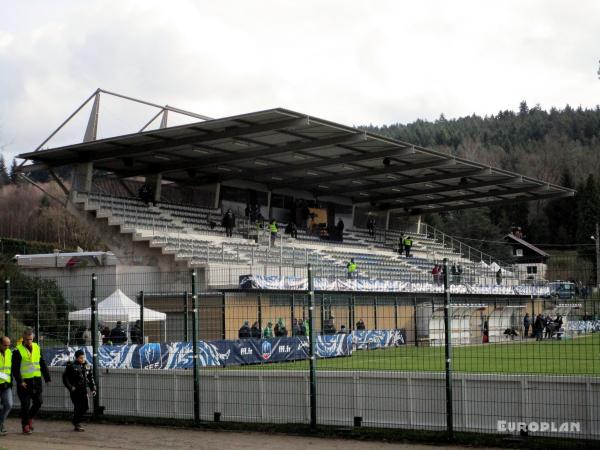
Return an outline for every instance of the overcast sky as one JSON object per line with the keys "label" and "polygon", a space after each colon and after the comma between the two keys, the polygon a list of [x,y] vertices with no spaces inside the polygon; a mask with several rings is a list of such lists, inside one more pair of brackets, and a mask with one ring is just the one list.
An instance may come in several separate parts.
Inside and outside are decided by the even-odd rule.
{"label": "overcast sky", "polygon": [[[567,105],[593,107],[600,102],[600,81],[597,74],[600,51],[600,2],[592,0],[564,1],[358,1],[348,0],[256,1],[52,0],[3,1],[0,17],[0,144],[6,157],[33,149],[98,87],[159,103],[172,105],[217,118],[275,107],[283,107],[350,125],[404,123],[420,118],[455,117],[476,113],[483,115],[516,108],[521,100],[547,108]],[[149,108],[124,109],[122,103],[108,100],[101,105],[100,138],[127,131],[136,132],[154,113]],[[55,139],[52,146],[82,140],[84,117]]]}

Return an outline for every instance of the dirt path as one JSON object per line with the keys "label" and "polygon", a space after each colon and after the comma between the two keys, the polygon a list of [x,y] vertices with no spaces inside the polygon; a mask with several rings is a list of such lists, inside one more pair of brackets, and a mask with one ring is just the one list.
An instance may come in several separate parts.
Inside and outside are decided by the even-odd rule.
{"label": "dirt path", "polygon": [[71,424],[65,421],[36,421],[34,434],[28,436],[20,434],[20,425],[17,419],[9,419],[7,425],[8,435],[0,438],[0,449],[35,450],[61,450],[124,449],[225,449],[294,450],[317,449],[347,450],[438,449],[448,449],[457,450],[462,447],[433,447],[422,445],[392,444],[380,442],[372,442],[279,435],[274,434],[215,431],[207,431],[183,428],[166,428],[147,426],[100,424],[88,424],[84,433],[73,432]]}

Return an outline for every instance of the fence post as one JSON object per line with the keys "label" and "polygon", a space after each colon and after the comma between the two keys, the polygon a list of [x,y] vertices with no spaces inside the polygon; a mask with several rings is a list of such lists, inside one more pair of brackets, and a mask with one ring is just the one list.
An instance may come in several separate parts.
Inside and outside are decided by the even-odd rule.
{"label": "fence post", "polygon": [[222,335],[222,339],[226,339],[226,296],[225,292],[222,292],[221,303],[221,317]]}
{"label": "fence post", "polygon": [[10,283],[10,279],[6,279],[4,285],[5,308],[4,313],[4,322],[5,320],[4,327],[6,336],[10,336],[10,300],[11,296]]}
{"label": "fence post", "polygon": [[451,327],[451,320],[450,297],[448,270],[448,259],[444,257],[443,264],[444,286],[444,323],[445,345],[445,371],[446,393],[446,414],[448,439],[453,441],[453,413],[452,390],[452,368]]}
{"label": "fence post", "polygon": [[36,289],[36,297],[35,316],[36,316],[35,320],[34,333],[39,343],[40,341],[40,292],[40,288]]}
{"label": "fence post", "polygon": [[310,369],[310,426],[311,430],[316,430],[317,424],[317,405],[316,382],[316,364],[315,345],[316,341],[315,336],[314,316],[315,296],[313,288],[312,270],[310,264],[308,264],[308,279],[309,315],[309,349],[310,361],[309,359]]}
{"label": "fence post", "polygon": [[192,312],[193,316],[192,325],[192,339],[193,363],[194,393],[194,423],[198,426],[200,419],[200,392],[199,375],[198,340],[198,315],[197,292],[197,273],[195,269],[192,272]]}
{"label": "fence post", "polygon": [[188,307],[188,291],[184,291],[183,302],[183,307],[184,325],[183,323],[184,329],[184,340],[186,343],[189,339],[188,324],[189,320]]}
{"label": "fence post", "polygon": [[[145,342],[145,336],[144,315],[144,308],[145,298],[143,290],[139,292],[140,304],[140,324],[141,334],[142,344],[146,343]],[[159,336],[160,334],[160,329],[159,331]],[[166,340],[166,335],[165,337],[165,342]]]}
{"label": "fence post", "polygon": [[91,299],[91,329],[92,351],[93,376],[96,387],[96,394],[93,398],[93,412],[95,418],[103,413],[103,409],[100,405],[100,397],[101,393],[100,376],[98,354],[98,328],[97,305],[96,288],[97,280],[97,276],[94,272],[92,275]]}

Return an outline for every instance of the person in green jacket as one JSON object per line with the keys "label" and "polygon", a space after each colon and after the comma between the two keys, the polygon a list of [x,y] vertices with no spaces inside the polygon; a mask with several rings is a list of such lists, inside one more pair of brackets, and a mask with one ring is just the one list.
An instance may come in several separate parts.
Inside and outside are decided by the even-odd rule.
{"label": "person in green jacket", "polygon": [[273,326],[272,322],[268,322],[268,323],[263,332],[263,338],[272,338],[273,336]]}

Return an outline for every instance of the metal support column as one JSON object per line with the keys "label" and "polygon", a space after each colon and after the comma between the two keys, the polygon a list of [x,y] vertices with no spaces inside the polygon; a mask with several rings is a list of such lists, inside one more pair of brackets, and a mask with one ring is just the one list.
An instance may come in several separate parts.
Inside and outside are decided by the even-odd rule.
{"label": "metal support column", "polygon": [[[145,298],[143,290],[139,292],[140,310],[140,329],[142,344],[146,343],[145,342],[145,329],[144,318]],[[166,335],[164,338],[165,342],[166,340]]]}
{"label": "metal support column", "polygon": [[200,421],[200,393],[199,370],[198,338],[198,310],[197,287],[197,273],[195,269],[192,272],[192,313],[193,317],[192,324],[192,331],[193,369],[193,389],[194,411],[194,422],[197,426]]}
{"label": "metal support column", "polygon": [[222,293],[221,302],[221,319],[222,335],[222,339],[226,339],[226,296],[225,292]]}
{"label": "metal support column", "polygon": [[10,336],[11,332],[10,321],[10,304],[11,296],[10,283],[10,279],[6,279],[4,283],[4,332],[6,336]]}
{"label": "metal support column", "polygon": [[317,426],[317,403],[316,380],[316,357],[315,350],[316,344],[314,320],[315,294],[314,293],[313,286],[312,271],[309,263],[308,270],[309,322],[309,349],[310,361],[309,359],[310,369],[310,429],[315,430]]}
{"label": "metal support column", "polygon": [[185,291],[183,297],[183,324],[184,340],[185,342],[189,341],[189,323],[188,300],[188,291]]}
{"label": "metal support column", "polygon": [[448,262],[447,258],[444,258],[443,263],[444,287],[444,323],[445,345],[445,370],[446,392],[446,414],[448,439],[453,441],[453,413],[452,390],[452,358],[451,335],[451,304],[448,274]]}
{"label": "metal support column", "polygon": [[91,329],[92,351],[93,376],[96,387],[96,394],[93,398],[93,414],[95,418],[102,414],[104,408],[100,406],[101,389],[99,365],[98,352],[98,328],[97,305],[96,289],[97,281],[97,275],[92,273],[91,303]]}
{"label": "metal support column", "polygon": [[40,339],[40,303],[41,293],[39,288],[37,289],[36,290],[36,295],[35,316],[35,321],[34,330],[35,336],[39,343]]}

